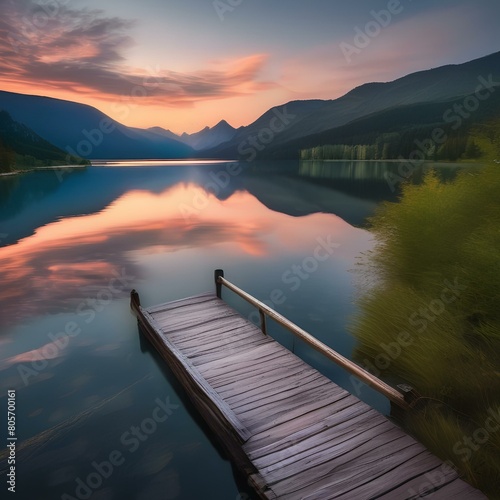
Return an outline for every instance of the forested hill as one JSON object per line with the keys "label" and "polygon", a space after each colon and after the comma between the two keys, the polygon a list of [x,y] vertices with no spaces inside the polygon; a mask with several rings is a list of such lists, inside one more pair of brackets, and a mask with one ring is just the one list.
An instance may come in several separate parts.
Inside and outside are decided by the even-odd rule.
{"label": "forested hill", "polygon": [[[399,106],[352,122],[346,125],[288,143],[287,147],[290,154],[296,154],[299,150],[301,159],[341,159],[364,160],[382,160],[403,158],[410,159],[422,159],[422,154],[429,160],[457,161],[461,159],[484,160],[500,158],[500,88],[490,96],[487,102],[470,112],[464,106],[465,98],[437,103],[429,103],[406,106]],[[285,150],[280,148],[274,154],[286,154]]]}
{"label": "forested hill", "polygon": [[18,169],[62,165],[70,163],[82,163],[81,159],[72,157],[62,150],[42,138],[29,128],[22,124],[13,120],[9,113],[0,109],[0,172],[9,172]]}

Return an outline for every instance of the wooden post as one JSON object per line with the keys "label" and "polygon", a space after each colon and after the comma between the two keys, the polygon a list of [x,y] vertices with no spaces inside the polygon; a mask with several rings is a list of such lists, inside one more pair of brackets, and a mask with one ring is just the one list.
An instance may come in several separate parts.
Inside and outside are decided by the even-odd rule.
{"label": "wooden post", "polygon": [[413,407],[416,401],[420,398],[420,394],[411,386],[407,384],[401,384],[397,385],[398,389],[403,393],[405,401],[411,406]]}
{"label": "wooden post", "polygon": [[138,293],[134,288],[131,292],[131,307],[134,311],[135,310],[141,305],[139,295]]}
{"label": "wooden post", "polygon": [[[403,394],[404,400],[412,409],[415,404],[420,397],[419,393],[412,387],[407,384],[399,384],[397,386],[401,393]],[[391,402],[391,410],[390,415],[395,419],[401,422],[405,419],[406,411],[399,406],[393,402]]]}
{"label": "wooden post", "polygon": [[221,295],[222,285],[219,281],[219,277],[224,277],[224,271],[221,269],[216,269],[214,272],[214,277],[216,289],[216,294],[219,299],[222,299]]}
{"label": "wooden post", "polygon": [[267,334],[266,317],[264,312],[263,310],[259,308],[260,321],[261,325],[261,329],[265,336]]}

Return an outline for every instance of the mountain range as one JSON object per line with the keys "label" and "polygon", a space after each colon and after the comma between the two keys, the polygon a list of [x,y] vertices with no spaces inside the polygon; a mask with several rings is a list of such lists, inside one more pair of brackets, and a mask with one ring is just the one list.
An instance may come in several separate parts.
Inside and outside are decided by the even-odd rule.
{"label": "mountain range", "polygon": [[[325,101],[294,101],[268,111],[253,123],[239,130],[232,140],[205,152],[207,156],[212,157],[249,159],[253,156],[283,158],[298,157],[299,151],[305,147],[331,143],[336,140],[333,132],[339,132],[341,127],[354,124],[364,118],[372,120],[380,113],[395,112],[405,112],[415,106],[428,105],[426,111],[434,107],[442,108],[444,103],[445,112],[454,107],[450,102],[454,100],[463,101],[469,96],[474,94],[479,86],[485,87],[483,81],[493,88],[488,91],[492,97],[500,85],[500,51],[483,58],[459,65],[450,65],[411,74],[389,83],[369,83],[356,88],[338,99]],[[265,129],[269,129],[274,115],[284,113],[288,115],[286,126],[283,130],[274,134],[272,141],[268,144],[261,140],[260,144],[250,145],[251,138],[257,137],[257,142]],[[435,126],[444,121],[443,115],[425,117],[426,124]],[[488,108],[488,103],[480,109]]]}
{"label": "mountain range", "polygon": [[0,91],[0,109],[8,112],[13,120],[27,127],[44,140],[67,153],[89,159],[188,158],[229,158],[250,161],[256,158],[299,158],[301,150],[328,144],[375,144],[380,136],[412,129],[415,137],[424,130],[426,134],[441,124],[446,125],[448,130],[456,131],[466,118],[478,122],[500,116],[500,51],[488,56],[458,65],[449,65],[411,74],[391,82],[363,84],[337,99],[293,101],[270,109],[251,124],[236,129],[223,120],[213,127],[206,127],[196,133],[178,135],[160,127],[141,129],[123,125],[90,106],[51,98]]}

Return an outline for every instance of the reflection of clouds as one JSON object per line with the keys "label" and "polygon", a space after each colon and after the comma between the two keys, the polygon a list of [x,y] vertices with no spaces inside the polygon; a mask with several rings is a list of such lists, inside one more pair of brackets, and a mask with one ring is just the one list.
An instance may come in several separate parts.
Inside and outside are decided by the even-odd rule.
{"label": "reflection of clouds", "polygon": [[[88,309],[87,299],[95,299],[102,292],[107,298],[111,289],[113,299],[125,296],[140,278],[141,270],[133,261],[134,254],[175,252],[193,248],[204,249],[218,244],[222,252],[232,255],[247,254],[260,257],[292,250],[311,252],[317,237],[343,232],[349,226],[341,220],[330,215],[318,214],[298,219],[270,210],[246,192],[238,191],[225,200],[220,200],[194,184],[179,184],[158,194],[147,191],[130,191],[96,214],[62,219],[37,229],[35,234],[11,246],[0,249],[0,266],[3,284],[0,296],[7,314],[0,316],[0,327],[20,319],[44,313],[76,312],[79,304]],[[182,206],[196,207],[195,200],[205,199],[202,210],[197,210],[188,218],[183,217]],[[124,273],[131,278],[123,284],[115,280],[114,287],[110,287],[111,280]]]}
{"label": "reflection of clouds", "polygon": [[154,475],[154,477],[147,483],[142,485],[141,490],[138,494],[137,500],[148,500],[152,498],[162,498],[166,500],[171,500],[180,498],[182,492],[179,474],[177,470],[172,468],[167,468]]}
{"label": "reflection of clouds", "polygon": [[123,344],[121,343],[116,343],[114,344],[107,344],[98,346],[94,351],[94,355],[102,357],[111,356],[111,357],[115,356],[115,352],[123,348]]}
{"label": "reflection of clouds", "polygon": [[[173,459],[174,455],[171,450],[171,445],[160,441],[151,441],[146,444],[144,458],[135,467],[135,473],[139,476],[149,476],[156,475],[162,471]],[[161,427],[157,427],[157,431],[161,431]]]}
{"label": "reflection of clouds", "polygon": [[[4,375],[2,372],[2,382],[5,387],[7,387],[18,390],[22,390],[26,387],[22,379],[16,371],[7,372]],[[48,369],[46,369],[38,373],[37,377],[29,377],[29,385],[33,386],[36,384],[41,384],[55,377],[55,372]],[[1,461],[1,455],[0,458]]]}
{"label": "reflection of clouds", "polygon": [[62,357],[64,354],[64,350],[59,347],[55,341],[44,345],[39,348],[10,357],[0,361],[0,371],[7,369],[16,364],[29,363],[42,360],[53,360]]}

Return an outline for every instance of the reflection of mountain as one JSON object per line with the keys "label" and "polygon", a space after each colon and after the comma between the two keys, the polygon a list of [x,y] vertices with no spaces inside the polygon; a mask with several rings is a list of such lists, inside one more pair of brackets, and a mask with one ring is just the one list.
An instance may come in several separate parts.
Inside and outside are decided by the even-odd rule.
{"label": "reflection of mountain", "polygon": [[318,185],[293,177],[271,177],[270,179],[256,178],[250,178],[245,181],[246,189],[266,206],[274,211],[297,217],[318,213],[324,213],[335,214],[353,226],[361,226],[368,216],[372,214],[376,206],[375,202],[358,198],[333,189],[326,185]]}
{"label": "reflection of mountain", "polygon": [[[99,168],[91,167],[84,170],[67,171],[60,180],[55,172],[35,172],[21,176],[0,179],[0,233],[4,234],[1,244],[8,245],[32,234],[38,228],[62,218],[100,212],[126,193],[132,191],[145,191],[159,194],[168,188],[181,184],[193,184],[213,193],[221,200],[227,199],[239,191],[247,191],[273,211],[297,217],[318,213],[329,213],[337,215],[353,226],[361,226],[380,201],[396,199],[398,192],[393,192],[385,177],[387,171],[397,172],[398,164],[337,162],[256,162],[245,167],[239,175],[230,177],[225,163],[202,166],[155,168],[143,166],[139,168]],[[455,168],[447,166],[442,169],[443,177],[448,178],[456,172]],[[422,173],[422,169],[411,179],[416,183],[421,179]],[[213,179],[221,179],[217,185]]]}
{"label": "reflection of mountain", "polygon": [[[301,216],[320,212],[337,214],[352,225],[361,225],[382,196],[359,196],[353,186],[358,185],[358,180],[347,180],[342,188],[322,181],[318,184],[315,178],[304,177],[299,170],[298,162],[254,164],[239,175],[232,177],[225,188],[213,188],[215,174],[227,171],[224,163],[204,167],[138,168],[88,168],[84,171],[67,171],[61,181],[54,172],[36,172],[19,177],[0,179],[0,232],[8,235],[2,240],[2,245],[11,244],[34,233],[37,228],[48,224],[60,218],[100,212],[129,191],[141,190],[158,193],[179,183],[192,183],[215,193],[220,200],[227,199],[238,191],[247,191],[272,210],[294,216]],[[383,194],[387,197],[391,194],[387,186]],[[351,186],[351,193],[346,187]]]}
{"label": "reflection of mountain", "polygon": [[323,186],[327,185],[331,188],[362,199],[367,199],[375,202],[388,201],[395,201],[400,194],[403,181],[419,185],[423,180],[425,173],[430,169],[435,169],[439,178],[445,182],[453,180],[459,171],[474,165],[465,163],[457,164],[444,163],[440,164],[430,162],[417,165],[404,161],[386,162],[364,161],[333,161],[309,160],[299,162],[298,175],[302,178]]}
{"label": "reflection of mountain", "polygon": [[392,193],[385,179],[381,173],[383,181],[377,180],[377,185],[364,178],[352,178],[349,174],[349,169],[343,168],[335,174],[335,180],[308,175],[304,167],[304,162],[285,161],[283,162],[257,162],[248,167],[242,175],[232,179],[231,190],[247,190],[270,209],[293,216],[304,216],[316,213],[329,213],[337,215],[353,226],[361,226],[380,201],[395,199],[397,193]]}
{"label": "reflection of mountain", "polygon": [[[170,255],[169,259],[172,263],[182,254],[193,249],[202,249],[218,259],[222,253],[226,262],[236,256],[245,255],[260,259],[273,253],[280,257],[283,248],[290,247],[307,253],[311,244],[315,247],[319,237],[330,237],[341,246],[336,255],[341,259],[351,255],[354,250],[365,248],[369,235],[364,231],[356,230],[340,218],[326,214],[316,214],[296,219],[269,209],[247,191],[237,190],[228,199],[220,200],[192,181],[186,182],[167,175],[163,180],[164,188],[159,193],[149,189],[129,189],[98,212],[74,217],[57,218],[36,229],[35,234],[0,249],[0,270],[3,286],[0,292],[0,298],[8,314],[0,316],[0,328],[13,320],[38,315],[42,303],[44,314],[75,310],[90,322],[95,313],[85,311],[86,299],[101,296],[104,289],[114,288],[113,297],[121,297],[141,280],[143,271],[137,264],[137,260]],[[287,207],[295,195],[295,180],[294,188],[281,190],[284,200],[278,205]],[[321,208],[322,196],[318,196],[319,204],[313,208],[311,202],[312,196],[309,192],[304,198],[306,210]],[[272,187],[263,180],[255,179],[255,191]],[[170,279],[174,270],[159,266],[154,273],[167,273]],[[181,209],[185,206],[193,207],[193,213],[187,218]],[[164,175],[173,169],[161,169]],[[200,180],[212,178],[205,174]],[[19,304],[20,293],[24,303]],[[297,231],[301,238],[297,242]]]}
{"label": "reflection of mountain", "polygon": [[77,170],[65,171],[61,179],[54,171],[35,172],[15,177],[0,178],[0,233],[6,235],[2,240],[1,245],[11,244],[34,233],[37,228],[48,224],[60,218],[99,212],[129,190],[142,189],[158,193],[167,187],[183,180],[190,170],[149,168],[143,167],[139,169],[123,169],[123,175],[117,175],[118,169],[89,168],[84,171]]}

